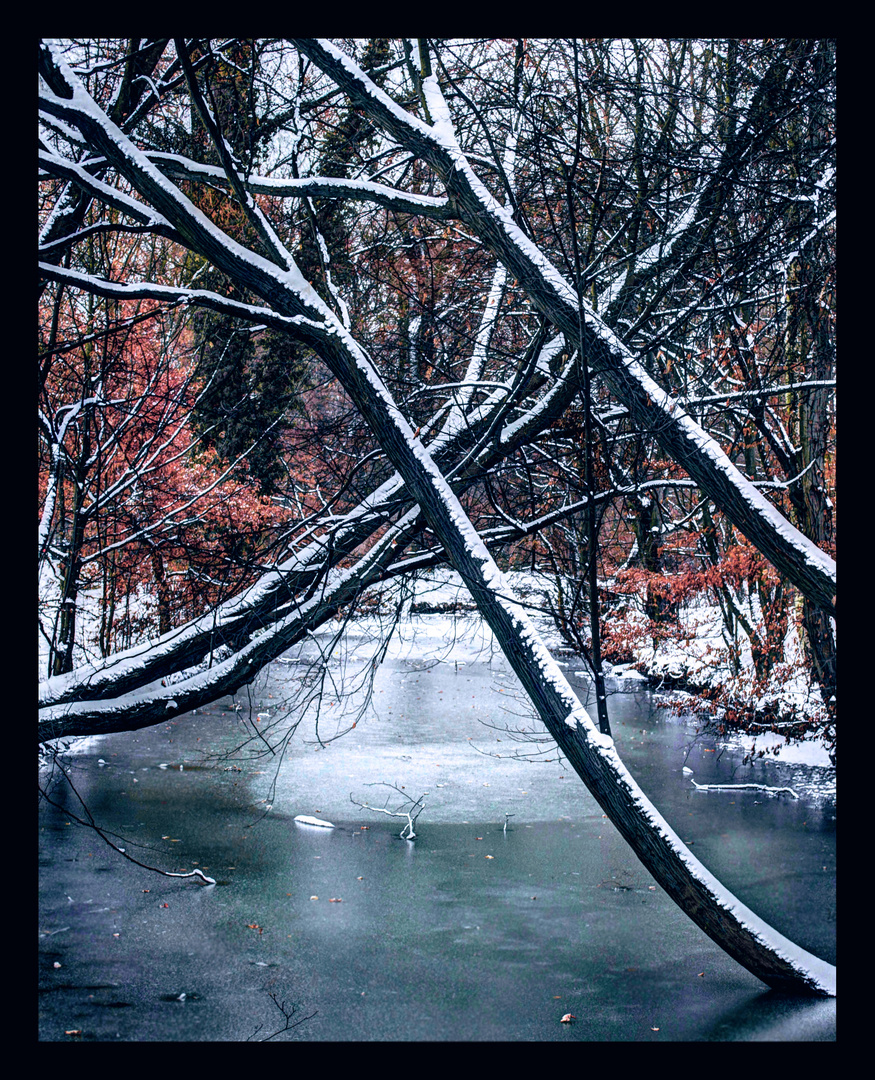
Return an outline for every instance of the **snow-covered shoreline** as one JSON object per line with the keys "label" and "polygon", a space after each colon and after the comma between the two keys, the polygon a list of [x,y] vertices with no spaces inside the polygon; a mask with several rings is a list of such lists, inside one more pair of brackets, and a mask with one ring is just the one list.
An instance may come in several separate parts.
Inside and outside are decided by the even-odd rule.
{"label": "snow-covered shoreline", "polygon": [[[633,659],[623,663],[604,662],[604,671],[614,691],[627,692],[646,688],[664,697],[662,703],[677,714],[696,712],[702,723],[711,723],[732,745],[744,747],[751,757],[768,755],[769,759],[824,768],[833,768],[829,747],[820,738],[799,739],[800,729],[823,722],[826,715],[818,693],[805,682],[796,630],[789,632],[785,648],[786,659],[775,688],[757,696],[749,647],[741,649],[739,675],[731,675],[717,607],[701,606],[683,612],[693,630],[685,640],[643,644],[633,650]],[[462,662],[495,655],[501,651],[454,570],[434,570],[403,586],[388,586],[379,602],[373,600],[373,615],[361,614],[348,626],[347,637],[361,648],[365,641],[377,638],[385,616],[400,609],[401,615],[386,656],[396,659],[440,659]],[[561,666],[588,677],[584,660],[569,648],[546,611],[544,594],[551,581],[544,575],[510,571],[507,575],[517,595],[525,601],[549,650]],[[752,724],[734,722],[725,705],[717,703],[708,713],[701,712],[701,694],[719,686],[728,687],[736,712],[753,720]]]}
{"label": "snow-covered shoreline", "polygon": [[[633,650],[633,658],[623,663],[605,663],[604,672],[615,693],[648,689],[663,696],[662,704],[679,715],[698,706],[700,719],[720,728],[726,740],[756,756],[817,767],[831,768],[830,748],[821,740],[794,737],[804,722],[817,723],[823,716],[823,704],[805,683],[798,660],[798,644],[794,634],[788,635],[787,652],[791,660],[779,691],[769,696],[752,698],[750,650],[741,652],[741,673],[734,680],[738,712],[755,712],[757,722],[770,715],[773,723],[764,723],[761,731],[733,723],[722,704],[702,714],[700,693],[734,681],[727,665],[717,609],[705,606],[683,613],[693,632],[684,640],[642,644]],[[463,664],[501,656],[500,648],[455,571],[439,568],[407,580],[393,582],[370,594],[359,613],[344,626],[343,645],[361,659],[382,653],[387,623],[396,624],[384,656],[395,659]],[[534,619],[547,648],[561,666],[579,675],[588,675],[584,660],[570,649],[546,611],[545,594],[552,584],[548,576],[513,570],[506,575]],[[84,626],[96,625],[96,613],[89,618],[87,593],[81,594]],[[45,671],[46,644],[41,638],[40,672]],[[323,626],[320,636],[340,629],[336,622]],[[142,596],[137,606],[143,605],[146,622],[148,604]],[[770,729],[784,723],[788,733]],[[93,649],[80,649],[83,658]]]}

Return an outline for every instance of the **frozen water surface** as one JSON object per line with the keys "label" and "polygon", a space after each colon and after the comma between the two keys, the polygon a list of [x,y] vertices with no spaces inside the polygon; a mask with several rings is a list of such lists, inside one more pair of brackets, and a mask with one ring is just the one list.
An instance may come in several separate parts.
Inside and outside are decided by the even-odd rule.
{"label": "frozen water surface", "polygon": [[[702,934],[656,886],[576,777],[545,745],[514,742],[505,729],[534,725],[501,656],[485,661],[473,636],[450,650],[423,636],[402,644],[377,671],[372,709],[361,718],[326,685],[319,733],[324,741],[356,720],[355,730],[320,749],[312,720],[304,721],[281,762],[264,751],[263,728],[281,719],[283,696],[301,683],[307,666],[291,655],[259,680],[236,713],[230,700],[152,730],[88,740],[69,759],[77,788],[100,824],[124,836],[118,843],[136,857],[171,870],[201,868],[219,882],[213,887],[163,878],[134,867],[54,807],[41,806],[40,1035],[42,1040],[219,1041],[262,1037],[284,1024],[269,995],[300,1004],[298,1038],[316,1040],[592,1041],[834,1040],[836,1003],[785,998],[768,990]],[[835,802],[828,769],[766,760],[742,769],[743,748],[717,743],[653,706],[653,695],[637,690],[610,698],[615,747],[633,775],[691,850],[745,903],[790,939],[828,961],[835,962]],[[406,793],[425,802],[413,843],[398,838],[403,822],[355,806],[395,806]],[[696,791],[690,778],[701,784],[750,782],[793,787],[801,798],[756,791]],[[295,826],[297,814],[331,821],[335,829]],[[538,764],[515,760],[514,753],[546,750]]]}

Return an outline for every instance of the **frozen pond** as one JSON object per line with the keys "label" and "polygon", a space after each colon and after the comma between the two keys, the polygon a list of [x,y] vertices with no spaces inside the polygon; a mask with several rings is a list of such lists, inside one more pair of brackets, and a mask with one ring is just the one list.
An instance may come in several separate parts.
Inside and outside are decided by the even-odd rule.
{"label": "frozen pond", "polygon": [[[392,657],[376,670],[372,708],[362,717],[325,682],[318,743],[312,717],[302,724],[282,755],[268,753],[265,741],[277,738],[285,699],[306,680],[303,663],[276,663],[235,714],[230,699],[159,728],[90,740],[67,758],[75,786],[98,823],[138,860],[170,870],[202,868],[217,886],[159,877],[127,862],[59,809],[40,805],[40,1039],[203,1041],[261,1039],[285,1023],[269,995],[296,1006],[294,1037],[312,1040],[663,1040],[833,1040],[836,1003],[788,999],[772,992],[725,955],[662,894],[576,777],[548,751],[537,764],[514,758],[546,747],[512,740],[504,727],[533,726],[502,658],[464,661]],[[611,717],[618,750],[644,790],[693,851],[743,902],[803,947],[835,963],[835,771],[765,760],[742,769],[743,750],[700,736],[639,692],[612,695]],[[398,839],[402,822],[352,804],[401,798],[378,783],[392,784],[424,802],[413,843]],[[754,791],[696,791],[692,783],[755,783],[793,787],[800,798]],[[83,814],[75,796],[59,784],[54,793],[73,814]],[[332,821],[333,831],[294,823],[299,813]],[[334,742],[329,739],[356,720],[356,728]],[[330,671],[343,675],[339,656]]]}

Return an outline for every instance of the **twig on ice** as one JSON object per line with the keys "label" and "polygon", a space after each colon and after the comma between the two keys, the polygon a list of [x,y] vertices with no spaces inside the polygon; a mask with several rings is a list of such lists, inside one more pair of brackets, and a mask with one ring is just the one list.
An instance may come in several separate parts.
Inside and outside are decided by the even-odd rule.
{"label": "twig on ice", "polygon": [[207,876],[199,869],[182,872],[170,872],[145,864],[127,853],[125,849],[113,842],[97,824],[81,796],[73,784],[68,772],[58,760],[55,754],[53,765],[58,768],[83,808],[89,820],[81,819],[69,809],[52,799],[40,784],[39,788],[40,794],[49,803],[59,809],[78,824],[91,829],[110,847],[129,861],[140,867],[164,876],[181,878],[198,877],[207,885],[216,885],[215,879]]}
{"label": "twig on ice", "polygon": [[395,810],[390,810],[386,807],[382,808],[375,807],[368,804],[359,802],[353,798],[350,792],[350,799],[353,804],[365,809],[386,814],[389,816],[407,818],[407,823],[399,834],[402,839],[414,840],[416,836],[414,829],[415,824],[425,805],[422,796],[415,800],[396,785],[384,784],[370,784],[365,786],[387,786],[403,795],[406,801],[410,804],[409,809],[399,808]]}
{"label": "twig on ice", "polygon": [[258,1025],[253,1033],[248,1037],[246,1041],[269,1041],[279,1035],[302,1024],[317,1015],[317,1010],[307,1016],[302,1017],[293,1023],[292,1019],[301,1007],[296,1002],[287,1007],[285,1000],[279,1002],[275,993],[269,992],[269,996],[277,1008],[282,1014],[285,1019],[284,1025],[271,1034],[261,1039],[255,1040],[255,1037],[262,1028],[263,1024]]}

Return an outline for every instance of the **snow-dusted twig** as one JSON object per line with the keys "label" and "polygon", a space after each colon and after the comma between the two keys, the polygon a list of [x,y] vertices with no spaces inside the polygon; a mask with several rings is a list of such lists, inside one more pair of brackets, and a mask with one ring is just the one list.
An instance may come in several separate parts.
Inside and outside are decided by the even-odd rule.
{"label": "snow-dusted twig", "polygon": [[411,804],[408,810],[400,808],[391,811],[387,807],[381,808],[375,807],[368,804],[359,802],[353,798],[350,792],[350,801],[361,808],[385,814],[389,816],[406,818],[407,822],[399,835],[403,839],[413,840],[417,837],[414,828],[417,820],[425,806],[422,796],[415,800],[396,785],[381,783],[383,784],[370,784],[365,786],[387,786],[400,793]]}
{"label": "snow-dusted twig", "polygon": [[169,872],[142,862],[127,853],[125,849],[114,843],[96,823],[78,791],[73,784],[68,772],[60,763],[55,755],[54,765],[62,774],[73,792],[83,807],[89,820],[85,820],[75,815],[71,810],[52,799],[42,785],[38,785],[40,794],[47,802],[59,809],[78,824],[91,829],[110,847],[129,861],[140,867],[164,876],[181,878],[198,877],[207,885],[216,885],[216,881],[197,868],[191,871],[177,872]]}
{"label": "snow-dusted twig", "polygon": [[786,787],[769,787],[771,786],[752,783],[740,784],[709,784],[701,785],[691,780],[691,782],[697,790],[730,790],[751,789],[765,791],[773,794],[784,793],[788,793],[798,800],[798,795],[792,788]]}
{"label": "snow-dusted twig", "polygon": [[[195,876],[199,877],[205,884],[212,885],[216,885],[216,880],[206,875],[197,868],[189,872],[170,872],[147,866],[133,859],[130,860],[145,868],[161,874],[164,876],[185,878]],[[121,849],[115,848],[123,854],[127,854]]]}

